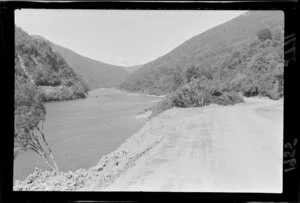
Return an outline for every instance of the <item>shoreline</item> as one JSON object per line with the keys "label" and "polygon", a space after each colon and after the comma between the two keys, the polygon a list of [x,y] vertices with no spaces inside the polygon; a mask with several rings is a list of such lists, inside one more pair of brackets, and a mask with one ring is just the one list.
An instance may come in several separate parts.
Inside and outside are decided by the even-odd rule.
{"label": "shoreline", "polygon": [[168,95],[156,95],[144,93],[136,91],[134,92],[127,91],[123,89],[113,88],[110,89],[116,90],[120,92],[125,93],[129,95],[138,96],[145,96],[156,97],[163,98],[167,96]]}

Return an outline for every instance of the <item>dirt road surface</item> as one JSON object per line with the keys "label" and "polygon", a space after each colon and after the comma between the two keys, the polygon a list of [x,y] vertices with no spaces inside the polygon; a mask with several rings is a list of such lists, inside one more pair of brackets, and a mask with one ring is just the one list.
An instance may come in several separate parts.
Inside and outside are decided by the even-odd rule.
{"label": "dirt road surface", "polygon": [[282,191],[282,156],[283,134],[283,100],[277,101],[259,98],[246,98],[244,103],[228,106],[211,105],[204,108],[176,109],[177,112],[168,118],[164,127],[169,133],[165,135],[161,142],[136,161],[135,165],[124,172],[109,185],[105,187],[97,187],[93,189],[104,191],[156,191],[221,192],[264,192],[277,193]]}

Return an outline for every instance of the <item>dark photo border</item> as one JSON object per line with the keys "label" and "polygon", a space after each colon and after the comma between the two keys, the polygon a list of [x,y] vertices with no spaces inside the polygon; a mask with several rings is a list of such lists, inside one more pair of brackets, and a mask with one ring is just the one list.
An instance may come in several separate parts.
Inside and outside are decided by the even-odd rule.
{"label": "dark photo border", "polygon": [[[5,113],[2,117],[2,125],[6,130],[1,132],[1,164],[0,202],[19,202],[23,200],[42,202],[54,202],[54,200],[66,200],[70,201],[81,200],[90,200],[133,201],[198,201],[202,202],[213,201],[224,202],[228,201],[232,202],[263,201],[298,202],[300,189],[299,184],[299,159],[297,160],[299,149],[299,134],[296,121],[299,116],[296,110],[299,104],[297,97],[299,94],[299,83],[296,77],[299,77],[296,58],[296,50],[297,44],[296,40],[299,15],[297,15],[297,1],[250,1],[240,2],[236,1],[224,2],[220,1],[192,2],[165,2],[119,1],[102,2],[94,1],[73,1],[48,2],[44,1],[35,2],[31,1],[14,1],[0,2],[0,18],[1,72],[2,102],[5,101],[1,106]],[[29,192],[13,191],[13,148],[14,140],[12,135],[14,130],[14,116],[13,116],[14,102],[14,9],[28,9],[122,9],[165,10],[200,10],[204,9],[211,10],[283,10],[285,17],[285,38],[284,95],[284,130],[283,155],[283,194],[261,193],[227,193],[161,192]]]}

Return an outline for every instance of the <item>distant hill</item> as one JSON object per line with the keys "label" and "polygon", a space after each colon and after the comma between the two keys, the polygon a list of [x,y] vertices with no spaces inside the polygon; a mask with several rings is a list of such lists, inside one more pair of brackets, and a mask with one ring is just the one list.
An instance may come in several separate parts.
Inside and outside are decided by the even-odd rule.
{"label": "distant hill", "polygon": [[119,84],[124,81],[124,79],[130,74],[124,70],[124,67],[108,64],[95,60],[83,56],[69,49],[56,44],[38,35],[34,35],[35,38],[41,38],[48,41],[51,45],[54,51],[56,51],[61,54],[70,67],[71,66],[75,72],[80,77],[86,82],[90,89],[93,89],[101,87],[115,87]]}
{"label": "distant hill", "polygon": [[136,65],[132,66],[124,67],[123,69],[130,73],[130,74],[134,72],[143,66],[144,65]]}
{"label": "distant hill", "polygon": [[[189,67],[194,66],[201,67],[209,70],[215,73],[214,78],[221,77],[223,71],[230,72],[230,64],[234,58],[233,53],[242,50],[251,49],[250,45],[259,50],[259,45],[255,44],[257,41],[257,32],[262,29],[267,28],[272,31],[273,34],[282,32],[284,25],[284,14],[280,11],[250,11],[227,22],[217,26],[191,38],[168,53],[144,65],[127,77],[126,81],[121,86],[124,90],[143,92],[160,95],[175,91],[184,81],[178,83],[178,79],[182,76]],[[250,60],[252,56],[250,53],[242,63],[236,61],[235,68],[235,72],[229,73],[230,77],[234,77],[235,74],[241,70],[242,64],[246,65],[246,59]],[[276,48],[267,50],[270,53]],[[232,79],[228,76],[226,80]],[[252,62],[256,59],[252,58]],[[276,49],[281,50],[280,47]]]}

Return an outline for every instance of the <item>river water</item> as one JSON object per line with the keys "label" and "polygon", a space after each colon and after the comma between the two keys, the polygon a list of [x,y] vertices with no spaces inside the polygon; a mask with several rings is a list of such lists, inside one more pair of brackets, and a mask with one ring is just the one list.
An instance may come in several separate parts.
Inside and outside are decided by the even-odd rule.
{"label": "river water", "polygon": [[[80,168],[88,168],[97,164],[101,157],[111,152],[116,149],[129,137],[139,130],[147,121],[143,116],[136,116],[146,108],[150,106],[155,102],[159,101],[161,98],[153,96],[130,94],[113,89],[100,88],[89,92],[88,98],[82,100],[48,103],[46,105],[47,114],[44,126],[44,132],[48,142],[51,147],[57,163],[61,171],[73,171]],[[44,161],[40,156],[33,152],[27,151],[19,154],[14,162],[14,180],[23,180],[37,167],[45,170],[49,170]]]}

